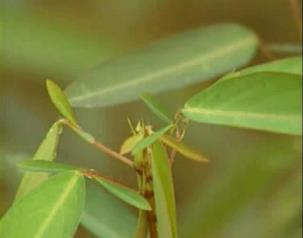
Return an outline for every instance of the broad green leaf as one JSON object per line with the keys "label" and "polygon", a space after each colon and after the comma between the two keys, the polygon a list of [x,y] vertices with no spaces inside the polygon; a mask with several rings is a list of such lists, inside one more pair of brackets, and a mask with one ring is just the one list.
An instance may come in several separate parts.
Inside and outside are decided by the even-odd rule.
{"label": "broad green leaf", "polygon": [[190,119],[199,122],[247,128],[297,135],[301,134],[301,76],[292,74],[278,73],[271,73],[265,72],[251,74],[219,82],[207,89],[199,93],[190,99],[186,104],[183,110],[183,114]]}
{"label": "broad green leaf", "polygon": [[167,145],[173,148],[177,151],[182,155],[187,158],[191,159],[195,161],[202,162],[209,162],[209,160],[203,156],[200,152],[181,142],[177,140],[173,137],[167,135],[163,135],[161,138],[161,141]]}
{"label": "broad green leaf", "polygon": [[22,238],[26,237],[37,238],[68,238],[73,237],[79,223],[81,214],[84,207],[85,197],[85,182],[83,177],[78,173],[65,172],[67,173],[61,173],[55,176],[51,177],[46,181],[15,203],[11,207],[2,219],[0,225],[0,238]]}
{"label": "broad green leaf", "polygon": [[136,145],[139,142],[144,138],[143,134],[139,133],[127,138],[123,143],[120,149],[120,154],[126,154],[132,151],[132,150]]}
{"label": "broad green leaf", "polygon": [[125,202],[139,209],[146,210],[151,210],[151,208],[149,202],[136,191],[132,189],[115,182],[111,181],[107,179],[98,177],[94,179],[100,184],[107,190],[114,195]]}
{"label": "broad green leaf", "polygon": [[164,148],[158,140],[157,142],[153,144],[152,151],[152,166],[153,186],[155,201],[156,208],[157,226],[159,238],[177,238],[176,213],[176,208],[174,190],[173,179],[171,169],[169,164],[168,159],[167,153]]}
{"label": "broad green leaf", "polygon": [[61,172],[74,170],[79,170],[80,168],[73,166],[65,164],[59,163],[55,163],[50,161],[38,160],[25,160],[20,162],[16,165],[21,169],[26,171],[39,172],[50,172],[48,173]]}
{"label": "broad green leaf", "polygon": [[302,57],[288,57],[290,58],[286,58],[274,61],[267,63],[254,66],[246,68],[238,72],[236,72],[228,74],[218,81],[219,82],[222,80],[243,76],[254,73],[261,72],[269,72],[286,73],[293,74],[302,75]]}
{"label": "broad green leaf", "polygon": [[128,238],[133,236],[136,223],[136,218],[133,211],[131,211],[127,205],[119,199],[113,196],[106,191],[102,189],[98,186],[90,181],[87,181],[87,194],[86,205],[82,215],[81,222],[84,227],[93,233],[96,237],[105,238]]}
{"label": "broad green leaf", "polygon": [[250,30],[242,26],[231,24],[220,24],[212,26],[194,29],[155,43],[142,49],[111,61],[101,65],[72,83],[66,90],[66,94],[73,106],[82,107],[96,107],[112,105],[130,101],[138,99],[144,92],[155,93],[162,91],[179,88],[212,78],[233,69],[244,65],[254,56],[258,41],[256,35]]}
{"label": "broad green leaf", "polygon": [[141,96],[141,98],[144,102],[154,114],[160,118],[163,122],[171,124],[172,122],[172,121],[168,115],[167,111],[160,102],[155,99],[152,95],[146,93]]}
{"label": "broad green leaf", "polygon": [[165,127],[164,127],[158,131],[154,133],[147,137],[146,137],[137,144],[136,145],[133,149],[132,152],[133,155],[137,155],[138,153],[146,148],[152,144],[159,139],[173,127],[173,125],[169,125]]}
{"label": "broad green leaf", "polygon": [[69,102],[64,93],[58,85],[54,82],[50,80],[48,80],[46,81],[48,93],[51,99],[51,100],[56,107],[59,112],[67,119],[75,125],[77,125],[77,121],[76,121],[74,113]]}
{"label": "broad green leaf", "polygon": [[[51,128],[49,130],[46,136],[40,145],[37,151],[33,157],[33,160],[38,161],[36,160],[53,161],[56,157],[56,152],[59,140],[60,135],[62,131],[62,126],[61,122],[55,122]],[[23,177],[17,191],[15,198],[15,200],[19,200],[21,198],[48,178],[48,174],[46,173],[35,173],[27,172]]]}

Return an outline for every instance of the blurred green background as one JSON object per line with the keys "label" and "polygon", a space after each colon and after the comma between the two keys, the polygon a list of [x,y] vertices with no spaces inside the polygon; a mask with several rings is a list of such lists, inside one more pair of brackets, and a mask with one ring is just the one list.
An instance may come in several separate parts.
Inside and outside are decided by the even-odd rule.
{"label": "blurred green background", "polygon": [[[80,75],[94,66],[114,57],[121,55],[168,35],[198,26],[222,22],[236,22],[244,24],[256,31],[264,44],[289,42],[300,43],[289,1],[285,0],[182,0],[77,0],[0,0],[0,191],[0,216],[10,206],[17,186],[22,174],[15,167],[16,162],[32,156],[51,123],[57,119],[58,115],[48,98],[45,88],[45,80],[50,77],[64,87]],[[301,234],[301,138],[248,130],[192,123],[184,140],[204,152],[212,161],[209,165],[197,164],[177,157],[174,169],[180,237],[256,238],[299,238]],[[130,117],[134,121],[142,119],[156,127],[160,126],[159,122],[140,101],[117,106],[91,110],[77,108],[76,112],[84,128],[94,133],[98,139],[118,150],[122,140],[130,134],[126,118]],[[67,130],[65,130],[58,154],[60,161],[98,169],[105,175],[111,176],[130,184],[136,184],[133,172],[119,163],[108,158],[86,144]],[[182,106],[185,100],[209,83],[205,83],[183,89],[162,93],[159,97],[173,112]],[[76,237],[94,237],[82,227]],[[263,62],[268,59],[260,53],[253,63]]]}

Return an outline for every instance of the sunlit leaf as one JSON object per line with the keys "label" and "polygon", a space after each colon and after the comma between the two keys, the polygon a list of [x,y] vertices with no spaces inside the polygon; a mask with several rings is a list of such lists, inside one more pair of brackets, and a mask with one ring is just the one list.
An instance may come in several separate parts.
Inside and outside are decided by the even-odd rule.
{"label": "sunlit leaf", "polygon": [[123,143],[120,149],[120,154],[126,154],[132,151],[132,150],[136,145],[139,142],[144,138],[143,134],[139,133],[127,138]]}
{"label": "sunlit leaf", "polygon": [[149,202],[136,191],[132,189],[117,183],[104,178],[96,178],[96,181],[100,184],[107,190],[120,199],[129,204],[139,209],[146,210],[151,210],[151,208]]}
{"label": "sunlit leaf", "polygon": [[171,169],[168,160],[167,154],[164,148],[160,142],[155,142],[152,147],[152,165],[153,187],[156,207],[157,227],[159,238],[177,238],[176,213],[176,209],[173,180]]}
{"label": "sunlit leaf", "polygon": [[81,222],[84,227],[93,233],[97,237],[104,238],[127,238],[133,236],[136,223],[135,213],[129,209],[127,205],[119,199],[113,196],[106,191],[102,189],[96,185],[89,182],[88,180],[86,205],[82,215]]}
{"label": "sunlit leaf", "polygon": [[80,217],[84,206],[85,196],[85,183],[84,179],[79,173],[67,172],[53,176],[15,203],[12,206],[4,216],[1,221],[0,226],[0,238],[22,238],[26,237],[39,238],[69,238],[73,236],[80,221]]}
{"label": "sunlit leaf", "polygon": [[301,134],[301,88],[302,84],[301,80],[301,76],[293,74],[277,73],[271,73],[266,72],[250,74],[244,76],[218,82],[209,88],[199,93],[190,99],[186,104],[183,110],[183,114],[190,119],[199,122],[240,127],[297,135]]}
{"label": "sunlit leaf", "polygon": [[[62,125],[59,121],[53,124],[53,125],[49,130],[46,136],[40,145],[38,149],[33,158],[33,160],[38,161],[36,160],[53,161],[56,157],[56,152],[59,140],[60,135],[62,131]],[[27,172],[23,177],[20,184],[16,194],[15,199],[17,200],[21,198],[34,188],[44,181],[48,178],[48,174],[46,173],[35,173]]]}
{"label": "sunlit leaf", "polygon": [[293,74],[302,75],[302,57],[288,57],[290,58],[286,58],[273,61],[268,63],[252,66],[244,69],[240,71],[228,74],[221,79],[219,81],[236,77],[243,76],[254,73],[261,72],[269,72],[286,73]]}
{"label": "sunlit leaf", "polygon": [[25,160],[18,163],[17,166],[18,167],[23,170],[27,171],[38,172],[49,172],[47,173],[61,172],[73,170],[79,170],[80,168],[73,166],[65,164],[59,163],[55,163],[50,161],[38,160]]}
{"label": "sunlit leaf", "polygon": [[164,127],[158,131],[145,138],[142,140],[133,148],[132,153],[134,155],[138,154],[138,153],[146,148],[152,144],[159,139],[173,127],[173,125],[169,125],[165,127]]}
{"label": "sunlit leaf", "polygon": [[231,24],[221,24],[202,28],[198,28],[160,41],[135,52],[116,59],[101,65],[74,82],[67,88],[66,93],[72,105],[79,107],[97,107],[117,104],[138,99],[144,92],[153,93],[183,87],[200,81],[204,81],[244,65],[254,56],[258,41],[256,35],[250,30],[242,26]]}
{"label": "sunlit leaf", "polygon": [[66,118],[75,125],[77,125],[77,123],[73,110],[64,93],[60,87],[54,82],[50,80],[47,80],[46,82],[48,93],[53,103],[56,107],[59,112]]}
{"label": "sunlit leaf", "polygon": [[191,159],[195,161],[202,162],[209,162],[209,160],[203,156],[200,152],[193,148],[175,139],[175,138],[168,135],[163,135],[161,138],[162,142],[169,146],[173,148],[177,151],[182,155],[187,158]]}
{"label": "sunlit leaf", "polygon": [[155,99],[152,95],[146,93],[141,96],[141,98],[144,102],[154,114],[160,118],[163,122],[171,124],[172,122],[172,121],[168,115],[167,111],[161,103]]}

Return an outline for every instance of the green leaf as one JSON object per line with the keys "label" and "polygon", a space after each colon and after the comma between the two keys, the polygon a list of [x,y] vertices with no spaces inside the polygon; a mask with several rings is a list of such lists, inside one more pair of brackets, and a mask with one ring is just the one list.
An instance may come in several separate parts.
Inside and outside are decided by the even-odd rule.
{"label": "green leaf", "polygon": [[174,188],[172,174],[170,166],[168,160],[167,154],[164,148],[159,141],[153,144],[152,151],[152,165],[153,187],[154,195],[155,199],[156,211],[157,223],[157,227],[159,238],[177,238],[176,213],[176,208],[175,201]]}
{"label": "green leaf", "polygon": [[133,149],[132,152],[133,155],[137,155],[138,153],[146,148],[162,137],[165,133],[169,131],[173,126],[174,125],[169,125],[165,127],[164,127],[158,131],[154,133],[147,137],[146,137],[137,144],[136,145]]}
{"label": "green leaf", "polygon": [[136,145],[137,144],[144,138],[143,134],[139,133],[140,134],[136,134],[127,138],[123,143],[120,149],[120,154],[126,154],[132,151],[132,150]]}
{"label": "green leaf", "polygon": [[144,48],[133,53],[101,65],[74,82],[66,89],[66,93],[72,105],[79,107],[96,107],[112,105],[130,101],[138,99],[143,92],[156,93],[162,91],[179,88],[210,79],[233,69],[244,65],[254,56],[258,41],[256,35],[250,30],[242,26],[231,24],[220,24],[212,26],[191,30],[158,42]]}
{"label": "green leaf", "polygon": [[78,170],[82,169],[74,166],[73,166],[60,163],[55,163],[50,161],[38,160],[26,160],[22,161],[17,164],[17,167],[26,171],[39,172],[49,172],[47,173],[61,172],[74,170]]}
{"label": "green leaf", "polygon": [[47,89],[48,93],[51,99],[51,100],[59,112],[67,119],[75,125],[77,125],[78,124],[75,117],[73,110],[69,102],[61,88],[54,82],[50,80],[48,80],[46,81]]}
{"label": "green leaf", "polygon": [[209,160],[202,155],[201,154],[201,153],[193,148],[177,140],[173,137],[167,135],[163,135],[161,138],[161,141],[167,145],[173,148],[177,151],[182,155],[187,158],[191,159],[195,161],[202,162],[209,162]]}
{"label": "green leaf", "polygon": [[97,177],[99,178],[95,178],[95,180],[111,193],[125,202],[139,209],[146,210],[151,210],[151,208],[149,202],[136,191],[120,184],[109,180],[108,179]]}
{"label": "green leaf", "polygon": [[83,177],[78,173],[64,172],[50,178],[27,195],[12,205],[12,206],[1,220],[0,229],[0,238],[22,238],[26,237],[39,238],[68,238],[73,237],[79,223],[85,199],[85,182]]}
{"label": "green leaf", "polygon": [[293,74],[302,75],[302,57],[288,57],[290,58],[286,58],[274,61],[267,63],[254,66],[246,68],[238,72],[231,73],[226,75],[226,76],[219,80],[219,82],[223,80],[246,75],[259,72],[269,72],[286,73]]}
{"label": "green leaf", "polygon": [[[33,157],[33,160],[38,161],[36,160],[53,161],[56,157],[56,152],[59,140],[60,135],[62,131],[62,125],[60,121],[56,122],[55,122],[49,130],[46,136],[40,145],[37,151]],[[27,172],[23,177],[20,184],[15,197],[15,200],[19,200],[21,198],[48,178],[48,174],[46,173],[35,173]]]}
{"label": "green leaf", "polygon": [[139,210],[139,213],[137,225],[135,233],[134,238],[146,238],[147,230],[147,221],[146,212],[142,210]]}
{"label": "green leaf", "polygon": [[113,196],[106,191],[102,189],[94,183],[87,181],[87,194],[86,205],[82,215],[81,222],[83,226],[94,234],[98,237],[103,238],[124,238],[133,237],[134,229],[136,225],[136,218],[133,211],[131,211],[127,205],[119,199]]}
{"label": "green leaf", "polygon": [[160,102],[155,99],[152,95],[145,93],[147,94],[142,95],[141,98],[144,102],[155,115],[164,122],[170,124],[172,123],[172,121],[168,115],[166,108],[163,107]]}
{"label": "green leaf", "polygon": [[265,72],[251,74],[240,77],[222,81],[215,84],[209,88],[199,93],[190,99],[186,104],[183,110],[183,114],[190,119],[199,122],[240,127],[256,129],[274,132],[297,135],[301,134],[301,76],[292,74],[278,73],[271,73]]}

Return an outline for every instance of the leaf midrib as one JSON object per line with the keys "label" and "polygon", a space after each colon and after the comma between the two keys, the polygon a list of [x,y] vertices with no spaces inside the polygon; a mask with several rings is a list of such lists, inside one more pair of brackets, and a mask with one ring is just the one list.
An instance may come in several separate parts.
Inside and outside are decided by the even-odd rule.
{"label": "leaf midrib", "polygon": [[213,58],[224,55],[230,52],[235,48],[241,48],[254,41],[253,36],[248,38],[240,41],[233,45],[229,45],[223,49],[221,48],[208,54],[204,55],[200,55],[196,57],[191,60],[177,64],[171,66],[163,69],[158,72],[145,75],[144,77],[138,77],[131,81],[129,81],[116,85],[116,86],[103,89],[90,93],[86,94],[82,96],[71,97],[69,101],[74,102],[92,97],[99,94],[99,95],[103,94],[123,88],[129,87],[133,85],[139,84],[143,84],[151,80],[156,78],[160,78],[173,72],[185,70],[188,68],[193,67],[199,64],[204,61],[207,61]]}
{"label": "leaf midrib", "polygon": [[56,203],[54,205],[52,210],[51,210],[41,226],[34,237],[35,238],[43,238],[43,235],[49,224],[51,223],[58,211],[61,207],[67,197],[70,193],[72,189],[73,189],[79,178],[78,175],[74,175],[72,179],[70,181],[66,186],[64,190],[58,198]]}
{"label": "leaf midrib", "polygon": [[193,113],[203,115],[220,116],[234,118],[232,117],[243,118],[252,118],[278,120],[283,120],[296,122],[300,120],[300,117],[296,115],[281,115],[270,113],[263,113],[265,112],[259,113],[250,112],[236,111],[227,110],[200,108],[192,108],[188,107],[183,109],[183,112]]}

